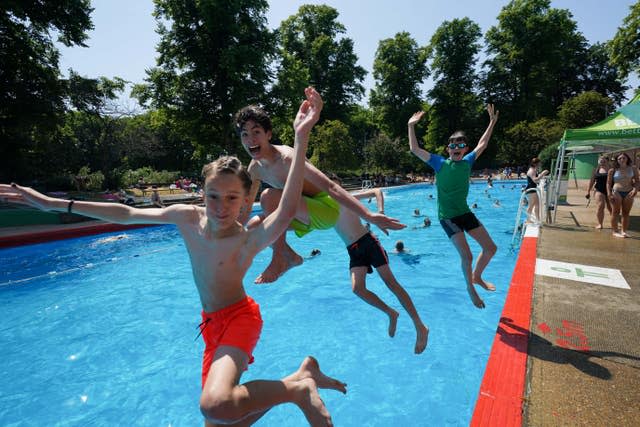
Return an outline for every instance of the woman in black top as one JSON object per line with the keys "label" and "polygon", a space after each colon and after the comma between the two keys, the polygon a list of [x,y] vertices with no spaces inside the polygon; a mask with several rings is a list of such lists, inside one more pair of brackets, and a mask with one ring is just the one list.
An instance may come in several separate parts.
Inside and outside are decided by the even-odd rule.
{"label": "woman in black top", "polygon": [[589,200],[591,190],[595,189],[594,194],[594,198],[596,202],[596,215],[598,224],[595,229],[602,229],[603,227],[604,213],[605,205],[610,215],[612,211],[611,205],[607,193],[607,182],[608,172],[610,168],[609,160],[603,154],[598,161],[598,166],[594,170],[588,186],[588,191],[585,197]]}
{"label": "woman in black top", "polygon": [[[541,161],[536,157],[531,160],[529,168],[527,172],[527,184],[525,191],[536,188],[541,178],[542,178],[549,174],[549,170],[545,170],[538,175],[538,167]],[[537,223],[540,222],[540,213],[538,195],[536,191],[527,192],[528,205],[527,212],[527,222]]]}

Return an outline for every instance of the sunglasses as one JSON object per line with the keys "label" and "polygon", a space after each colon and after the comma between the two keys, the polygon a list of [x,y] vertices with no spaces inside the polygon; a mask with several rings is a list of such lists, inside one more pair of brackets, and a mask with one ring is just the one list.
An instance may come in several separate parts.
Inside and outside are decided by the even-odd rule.
{"label": "sunglasses", "polygon": [[449,143],[448,146],[449,149],[453,149],[457,148],[462,149],[468,146],[467,145],[465,142],[460,142],[462,143]]}

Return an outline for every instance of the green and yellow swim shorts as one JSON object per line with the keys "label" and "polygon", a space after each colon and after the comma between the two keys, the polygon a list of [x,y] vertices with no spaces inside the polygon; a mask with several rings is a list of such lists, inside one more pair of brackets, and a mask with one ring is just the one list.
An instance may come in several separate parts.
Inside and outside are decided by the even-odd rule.
{"label": "green and yellow swim shorts", "polygon": [[302,196],[306,202],[309,215],[309,224],[305,224],[295,218],[291,223],[291,227],[299,238],[315,229],[325,229],[332,228],[338,220],[340,209],[338,202],[331,198],[327,192],[321,192],[312,197]]}

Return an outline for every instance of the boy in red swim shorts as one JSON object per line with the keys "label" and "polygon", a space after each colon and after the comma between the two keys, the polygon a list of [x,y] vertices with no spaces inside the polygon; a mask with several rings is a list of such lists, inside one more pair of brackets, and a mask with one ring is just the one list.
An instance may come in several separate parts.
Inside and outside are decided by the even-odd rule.
{"label": "boy in red swim shorts", "polygon": [[[164,208],[139,209],[120,204],[62,200],[49,197],[30,188],[14,185],[0,185],[0,196],[44,210],[75,212],[86,216],[122,224],[175,224],[184,240],[191,264],[202,307],[204,320],[200,327],[206,343],[204,361],[203,388],[200,398],[200,407],[206,425],[223,424],[252,424],[274,406],[283,403],[293,403],[299,407],[311,425],[332,425],[331,417],[319,394],[319,388],[329,388],[346,393],[346,384],[322,374],[316,360],[312,357],[305,358],[296,372],[280,380],[255,380],[240,384],[240,379],[250,360],[262,326],[259,308],[245,293],[243,279],[256,254],[271,244],[286,230],[294,216],[301,196],[307,144],[310,131],[319,118],[323,100],[314,88],[306,88],[306,98],[302,103],[294,121],[295,140],[293,157],[280,202],[275,210],[256,226],[248,230],[237,220],[242,206],[248,202],[251,177],[236,157],[226,156],[206,165],[202,172],[204,180],[204,207],[178,203]],[[247,123],[250,130],[254,123]]]}

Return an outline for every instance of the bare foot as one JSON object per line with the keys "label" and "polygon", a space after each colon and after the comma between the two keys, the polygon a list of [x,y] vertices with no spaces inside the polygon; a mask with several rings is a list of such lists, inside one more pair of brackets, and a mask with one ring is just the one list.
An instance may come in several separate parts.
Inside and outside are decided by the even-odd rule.
{"label": "bare foot", "polygon": [[300,389],[298,392],[299,396],[296,402],[304,414],[310,426],[317,427],[323,426],[321,427],[334,426],[330,415],[319,394],[315,381],[311,378],[307,378],[297,382]]}
{"label": "bare foot", "polygon": [[474,276],[473,279],[473,283],[481,286],[486,290],[491,291],[495,291],[496,289],[495,285],[489,282],[484,281],[481,277],[478,277]]}
{"label": "bare foot", "polygon": [[469,285],[471,286],[467,286],[467,290],[470,297],[474,305],[478,308],[485,308],[485,305],[483,301],[478,295],[473,285]]}
{"label": "bare foot", "polygon": [[399,314],[397,311],[393,310],[392,311],[389,315],[389,324],[388,333],[390,337],[394,337],[396,331],[397,321]]}
{"label": "bare foot", "polygon": [[614,237],[623,238],[628,237],[624,234],[626,233],[616,232],[618,231],[614,232],[613,231],[613,235]]}
{"label": "bare foot", "polygon": [[595,228],[599,230],[603,228],[603,225],[602,224],[598,224]]}
{"label": "bare foot", "polygon": [[275,281],[288,270],[303,263],[303,258],[294,251],[293,250],[289,250],[284,253],[279,255],[274,252],[272,260],[268,267],[255,279],[254,283],[259,284],[270,283]]}
{"label": "bare foot", "polygon": [[427,345],[429,330],[424,324],[417,328],[417,337],[414,352],[418,354],[422,353],[425,349]]}
{"label": "bare foot", "polygon": [[307,356],[303,361],[297,371],[285,379],[293,381],[300,381],[309,378],[313,379],[319,388],[336,390],[346,394],[346,384],[338,380],[325,375],[320,369],[318,361],[312,356]]}
{"label": "bare foot", "polygon": [[622,233],[623,237],[627,238],[630,237],[628,233],[627,235],[627,233],[623,231]]}

